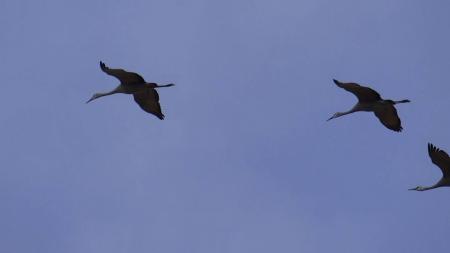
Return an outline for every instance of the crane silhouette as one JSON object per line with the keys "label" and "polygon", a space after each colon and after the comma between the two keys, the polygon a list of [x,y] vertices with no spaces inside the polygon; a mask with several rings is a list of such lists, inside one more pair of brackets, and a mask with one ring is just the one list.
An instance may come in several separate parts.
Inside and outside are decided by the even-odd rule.
{"label": "crane silhouette", "polygon": [[440,187],[450,187],[450,158],[448,154],[444,151],[436,147],[432,144],[428,142],[428,153],[433,163],[438,166],[441,170],[443,175],[442,177],[435,185],[427,187],[422,186],[418,186],[408,190],[423,191],[434,189]]}
{"label": "crane silhouette", "polygon": [[352,113],[360,111],[374,112],[374,113],[385,127],[394,131],[399,132],[403,129],[401,125],[401,121],[394,106],[395,104],[402,103],[406,103],[411,101],[406,99],[399,101],[388,100],[382,99],[378,92],[368,87],[362,86],[356,83],[344,83],[337,80],[333,79],[334,83],[339,87],[344,89],[349,92],[353,93],[358,99],[358,101],[354,107],[348,111],[344,112],[337,112],[326,121]]}
{"label": "crane silhouette", "polygon": [[121,83],[113,90],[109,92],[101,93],[96,93],[85,103],[88,103],[98,98],[118,93],[132,94],[136,103],[145,111],[156,116],[162,121],[165,117],[161,110],[161,107],[159,101],[159,96],[155,88],[167,87],[174,86],[174,84],[159,85],[155,83],[148,83],[138,74],[133,72],[129,72],[122,69],[112,69],[108,67],[102,62],[100,60],[100,67],[102,71],[109,75],[116,77]]}

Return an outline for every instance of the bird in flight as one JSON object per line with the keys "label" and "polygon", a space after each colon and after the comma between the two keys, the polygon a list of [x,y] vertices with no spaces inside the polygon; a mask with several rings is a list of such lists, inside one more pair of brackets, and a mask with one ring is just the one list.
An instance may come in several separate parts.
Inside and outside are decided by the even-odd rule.
{"label": "bird in flight", "polygon": [[440,168],[443,175],[441,179],[434,185],[429,187],[419,186],[408,190],[423,191],[434,189],[440,187],[450,187],[450,158],[448,154],[444,151],[434,146],[433,144],[429,143],[428,146],[428,153],[430,157],[432,162]]}
{"label": "bird in flight", "polygon": [[155,88],[167,87],[174,86],[174,84],[159,85],[155,83],[148,83],[138,74],[133,72],[129,72],[122,69],[113,69],[108,67],[102,62],[100,62],[100,67],[102,71],[109,75],[116,77],[121,83],[113,90],[109,92],[101,93],[95,93],[86,103],[101,97],[118,93],[132,94],[136,103],[145,111],[156,116],[162,121],[165,117],[161,110],[161,107],[159,101],[159,96]]}
{"label": "bird in flight", "polygon": [[374,112],[375,116],[379,119],[382,124],[389,129],[394,131],[399,132],[403,129],[401,125],[401,121],[394,106],[395,104],[402,103],[406,103],[411,101],[406,99],[398,101],[388,100],[382,99],[378,92],[368,87],[362,86],[356,83],[344,83],[337,80],[333,79],[334,83],[339,87],[344,89],[349,92],[353,93],[358,99],[358,101],[354,107],[348,111],[344,112],[338,112],[328,119],[327,121],[341,116],[360,111]]}

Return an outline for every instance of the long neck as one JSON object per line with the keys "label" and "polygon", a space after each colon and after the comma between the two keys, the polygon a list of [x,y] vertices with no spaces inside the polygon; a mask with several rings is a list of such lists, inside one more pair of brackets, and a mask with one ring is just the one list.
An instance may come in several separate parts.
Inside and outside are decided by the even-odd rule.
{"label": "long neck", "polygon": [[340,117],[354,112],[359,111],[356,108],[356,107],[352,108],[351,110],[344,112],[338,112],[336,113],[331,117],[326,121],[328,121],[332,119]]}
{"label": "long neck", "polygon": [[446,180],[447,179],[443,178],[442,179],[438,181],[435,185],[427,187],[421,187],[420,191],[424,191],[434,189],[440,187],[445,186],[447,185]]}
{"label": "long neck", "polygon": [[96,99],[101,97],[110,95],[120,92],[118,88],[115,89],[109,92],[102,93],[98,93],[94,94],[92,98],[87,101],[86,103],[88,103]]}
{"label": "long neck", "polygon": [[114,94],[118,92],[117,90],[111,90],[113,91],[103,93],[99,93],[95,94],[97,95],[96,99],[97,98],[110,95]]}
{"label": "long neck", "polygon": [[360,109],[358,106],[359,105],[355,105],[353,108],[348,111],[344,112],[338,112],[336,113],[336,117],[338,117],[353,113],[361,110]]}
{"label": "long neck", "polygon": [[439,187],[441,186],[435,185],[427,187],[421,187],[419,191],[424,191],[434,189]]}

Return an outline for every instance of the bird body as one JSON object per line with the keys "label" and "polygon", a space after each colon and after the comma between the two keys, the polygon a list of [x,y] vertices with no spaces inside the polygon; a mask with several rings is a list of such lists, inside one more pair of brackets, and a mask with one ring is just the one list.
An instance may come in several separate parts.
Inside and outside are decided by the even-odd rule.
{"label": "bird body", "polygon": [[102,71],[109,75],[116,77],[121,83],[113,90],[109,92],[101,93],[97,93],[93,95],[91,99],[86,102],[87,103],[100,97],[106,96],[118,93],[129,94],[133,94],[134,99],[143,110],[156,116],[160,119],[163,120],[165,116],[162,112],[159,102],[159,95],[155,89],[155,88],[168,87],[175,85],[173,84],[159,85],[155,83],[148,83],[138,74],[133,72],[129,72],[122,69],[113,69],[109,68],[102,62],[100,62],[100,67]]}
{"label": "bird body", "polygon": [[404,103],[411,102],[407,99],[398,101],[388,100],[382,99],[380,95],[374,90],[368,87],[365,87],[355,83],[344,83],[337,80],[333,79],[334,83],[339,87],[344,89],[354,94],[358,99],[358,101],[353,108],[348,111],[344,112],[338,112],[328,119],[329,120],[359,111],[374,112],[382,124],[389,129],[399,132],[402,130],[401,122],[394,105],[400,103]]}
{"label": "bird body", "polygon": [[411,190],[420,191],[424,191],[433,189],[441,187],[450,187],[450,158],[448,154],[444,151],[434,146],[433,144],[429,143],[428,146],[428,153],[433,163],[440,168],[443,175],[441,179],[435,184],[431,186],[418,186],[414,188],[408,189]]}

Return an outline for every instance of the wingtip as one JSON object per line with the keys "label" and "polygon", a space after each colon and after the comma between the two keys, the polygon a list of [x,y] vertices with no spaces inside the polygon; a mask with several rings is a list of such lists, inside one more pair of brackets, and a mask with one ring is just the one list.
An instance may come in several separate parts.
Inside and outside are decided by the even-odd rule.
{"label": "wingtip", "polygon": [[387,127],[388,129],[398,133],[402,132],[403,128],[400,126],[399,128]]}
{"label": "wingtip", "polygon": [[440,150],[440,149],[431,143],[428,143],[428,147],[429,153],[436,151],[439,152]]}
{"label": "wingtip", "polygon": [[385,127],[395,132],[399,133],[403,131],[403,127],[400,125],[396,126],[387,126]]}

